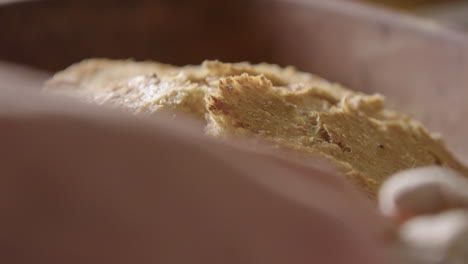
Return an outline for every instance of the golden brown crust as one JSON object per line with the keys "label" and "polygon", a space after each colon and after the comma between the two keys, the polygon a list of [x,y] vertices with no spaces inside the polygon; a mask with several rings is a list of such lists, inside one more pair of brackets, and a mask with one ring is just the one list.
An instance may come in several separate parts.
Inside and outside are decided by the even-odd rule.
{"label": "golden brown crust", "polygon": [[[208,61],[199,66],[176,67],[155,63],[137,63],[129,61],[87,60],[56,75],[46,86],[47,91],[57,90],[92,102],[110,104],[137,113],[152,113],[161,110],[190,113],[206,122],[207,133],[218,136],[229,135],[253,135],[288,149],[322,156],[331,161],[349,178],[363,188],[370,197],[375,197],[378,188],[386,177],[401,170],[434,164],[452,168],[468,176],[468,170],[451,156],[441,141],[431,136],[421,124],[397,113],[384,109],[384,98],[379,95],[365,95],[328,82],[314,75],[300,72],[291,67],[284,68],[267,64],[251,65],[247,63],[227,64],[216,61]],[[64,88],[63,83],[72,84]]]}

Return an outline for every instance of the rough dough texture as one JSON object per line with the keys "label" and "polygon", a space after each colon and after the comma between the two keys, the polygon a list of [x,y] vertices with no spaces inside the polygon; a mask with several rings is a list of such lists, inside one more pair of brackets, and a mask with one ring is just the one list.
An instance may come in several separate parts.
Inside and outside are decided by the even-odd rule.
{"label": "rough dough texture", "polygon": [[329,82],[311,74],[300,72],[292,67],[282,68],[276,65],[265,64],[251,65],[247,63],[226,64],[216,61],[205,61],[202,65],[178,67],[152,62],[117,61],[102,59],[91,59],[72,66],[54,76],[45,86],[45,91],[70,95],[92,103],[113,105],[133,112],[150,114],[160,111],[167,111],[188,113],[205,122],[207,133],[215,136],[234,135],[253,135],[287,149],[319,155],[331,161],[364,190],[369,197],[374,198],[380,185],[389,175],[405,169],[430,165],[440,165],[451,168],[468,176],[468,169],[458,162],[446,149],[442,141],[430,133],[418,122],[384,108],[384,98],[379,95],[366,95]]}

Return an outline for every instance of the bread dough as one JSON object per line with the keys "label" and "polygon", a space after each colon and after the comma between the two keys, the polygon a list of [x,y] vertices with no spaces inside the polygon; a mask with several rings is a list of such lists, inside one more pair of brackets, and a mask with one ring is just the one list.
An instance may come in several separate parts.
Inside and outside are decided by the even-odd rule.
{"label": "bread dough", "polygon": [[448,152],[441,139],[431,134],[418,122],[384,108],[384,97],[380,95],[368,95],[350,90],[311,74],[301,72],[292,67],[282,68],[276,65],[239,63],[231,64],[214,61],[206,61],[200,65],[179,67],[152,62],[117,61],[102,59],[90,59],[74,65],[54,76],[45,86],[45,91],[70,95],[92,103],[112,105],[138,114],[152,114],[159,111],[167,111],[187,113],[205,122],[207,133],[215,136],[236,135],[252,135],[287,149],[318,155],[331,161],[350,179],[363,189],[369,197],[374,198],[381,183],[390,175],[405,169],[431,165],[441,165],[468,175],[468,169],[461,164]]}

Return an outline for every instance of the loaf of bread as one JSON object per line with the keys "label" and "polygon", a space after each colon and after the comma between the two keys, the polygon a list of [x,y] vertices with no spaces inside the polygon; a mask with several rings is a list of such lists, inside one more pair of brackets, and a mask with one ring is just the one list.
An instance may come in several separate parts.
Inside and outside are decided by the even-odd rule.
{"label": "loaf of bread", "polygon": [[311,74],[301,72],[292,67],[282,68],[276,65],[239,63],[232,64],[206,60],[202,65],[178,67],[154,62],[117,61],[102,59],[90,59],[74,65],[56,75],[46,83],[44,91],[69,95],[91,103],[115,106],[137,114],[151,114],[163,111],[188,114],[204,122],[207,133],[214,136],[237,135],[253,136],[286,149],[318,155],[329,160],[370,197],[374,198],[381,183],[392,174],[405,169],[431,165],[441,165],[468,175],[468,170],[447,151],[442,140],[428,132],[422,124],[407,117],[384,108],[384,98],[380,95],[368,95],[350,90]]}

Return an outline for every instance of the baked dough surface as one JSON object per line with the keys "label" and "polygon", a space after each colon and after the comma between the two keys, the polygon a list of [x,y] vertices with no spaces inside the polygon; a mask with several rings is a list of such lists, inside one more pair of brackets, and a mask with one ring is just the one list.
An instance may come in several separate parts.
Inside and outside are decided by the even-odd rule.
{"label": "baked dough surface", "polygon": [[205,122],[207,133],[215,136],[236,135],[252,135],[287,149],[321,156],[333,162],[343,173],[360,186],[369,197],[375,198],[379,186],[389,175],[405,169],[431,165],[440,165],[451,168],[468,176],[468,169],[461,164],[449,153],[440,139],[427,131],[422,124],[407,117],[384,108],[384,98],[380,95],[368,95],[353,91],[311,74],[301,72],[292,67],[282,68],[276,65],[239,63],[231,64],[214,61],[205,61],[202,65],[178,67],[154,62],[118,61],[103,59],[90,59],[74,65],[54,76],[45,86],[45,91],[73,96],[92,103],[112,105],[139,114],[152,114],[159,111],[167,111],[187,113]]}

